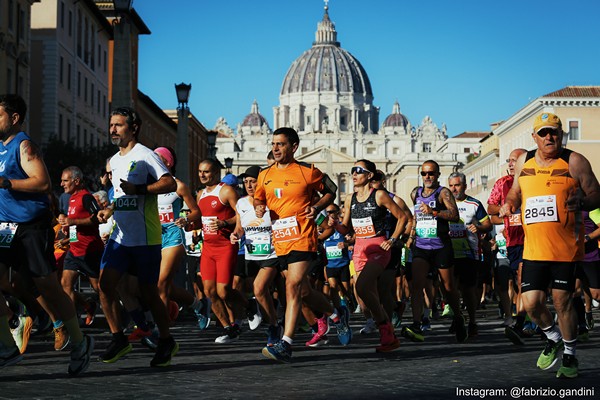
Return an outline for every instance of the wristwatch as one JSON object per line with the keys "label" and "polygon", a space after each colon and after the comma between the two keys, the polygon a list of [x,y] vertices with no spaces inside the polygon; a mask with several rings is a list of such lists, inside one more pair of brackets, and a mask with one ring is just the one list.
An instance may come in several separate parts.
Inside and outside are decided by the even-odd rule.
{"label": "wristwatch", "polygon": [[389,240],[393,246],[396,242],[397,242],[398,238],[390,237]]}
{"label": "wristwatch", "polygon": [[8,178],[4,178],[1,187],[3,189],[7,189],[7,190],[12,188],[12,184],[10,180]]}
{"label": "wristwatch", "polygon": [[587,234],[585,234],[584,237],[584,241],[587,242],[591,240],[590,236]]}

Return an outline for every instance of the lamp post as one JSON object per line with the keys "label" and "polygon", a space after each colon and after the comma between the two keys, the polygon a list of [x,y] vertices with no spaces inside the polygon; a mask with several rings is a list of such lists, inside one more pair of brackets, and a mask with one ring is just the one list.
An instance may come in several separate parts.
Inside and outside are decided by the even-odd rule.
{"label": "lamp post", "polygon": [[191,88],[191,84],[179,83],[181,84],[175,84],[176,93],[178,102],[177,113],[178,116],[177,131],[176,152],[179,160],[180,168],[178,175],[179,179],[187,184],[190,184],[189,141],[189,121],[188,123],[189,115],[188,101]]}
{"label": "lamp post", "polygon": [[488,176],[486,175],[481,175],[480,177],[482,186],[484,190],[487,190],[488,178]]}
{"label": "lamp post", "polygon": [[233,159],[232,157],[227,157],[223,160],[225,161],[226,173],[227,174],[228,174],[232,173]]}
{"label": "lamp post", "polygon": [[208,153],[208,158],[214,160],[216,157],[216,146],[215,148],[216,142],[217,132],[213,131],[209,131],[205,134],[207,135]]}

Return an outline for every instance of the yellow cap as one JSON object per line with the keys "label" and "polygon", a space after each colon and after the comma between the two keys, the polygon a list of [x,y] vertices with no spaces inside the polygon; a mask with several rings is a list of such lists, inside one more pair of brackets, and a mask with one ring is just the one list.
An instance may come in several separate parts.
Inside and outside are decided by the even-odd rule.
{"label": "yellow cap", "polygon": [[554,129],[558,129],[562,130],[562,123],[559,117],[552,113],[542,113],[535,118],[534,125],[534,133],[538,133],[542,129],[547,128]]}

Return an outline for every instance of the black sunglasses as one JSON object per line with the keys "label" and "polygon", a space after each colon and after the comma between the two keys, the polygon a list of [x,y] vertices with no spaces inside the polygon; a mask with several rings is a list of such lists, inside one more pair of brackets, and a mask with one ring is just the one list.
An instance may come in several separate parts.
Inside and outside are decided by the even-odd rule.
{"label": "black sunglasses", "polygon": [[337,210],[327,210],[327,212],[326,210],[327,214],[334,214],[338,212]]}
{"label": "black sunglasses", "polygon": [[435,176],[437,173],[437,171],[421,171],[420,173],[422,177],[429,176]]}
{"label": "black sunglasses", "polygon": [[355,174],[353,173],[360,174],[367,174],[372,172],[360,166],[355,166],[351,168],[351,174]]}
{"label": "black sunglasses", "polygon": [[559,134],[558,130],[547,128],[543,129],[542,129],[539,131],[537,133],[538,136],[544,138],[549,134],[552,135],[557,135]]}

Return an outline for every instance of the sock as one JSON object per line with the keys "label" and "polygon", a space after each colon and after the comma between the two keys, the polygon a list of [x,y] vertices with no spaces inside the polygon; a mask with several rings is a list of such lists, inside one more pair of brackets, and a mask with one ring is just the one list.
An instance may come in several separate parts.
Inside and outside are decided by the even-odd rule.
{"label": "sock", "polygon": [[81,343],[83,339],[83,335],[79,327],[79,321],[76,315],[74,317],[66,321],[64,321],[64,325],[68,332],[74,345]]}
{"label": "sock", "polygon": [[564,347],[564,355],[570,355],[575,356],[576,354],[576,345],[577,339],[576,339],[569,341],[563,339]]}
{"label": "sock", "polygon": [[423,318],[425,318],[429,319],[431,314],[431,309],[429,308],[424,308],[423,311]]}
{"label": "sock", "polygon": [[63,326],[63,321],[59,319],[55,321],[53,321],[53,327],[55,328],[59,328]]}
{"label": "sock", "polygon": [[561,334],[556,325],[556,324],[553,323],[550,327],[546,328],[542,328],[542,330],[546,336],[548,340],[550,340],[556,343],[563,339],[562,338]]}
{"label": "sock", "polygon": [[293,343],[293,339],[288,336],[286,336],[284,335],[282,339],[283,341],[287,343],[291,346]]}
{"label": "sock", "polygon": [[577,317],[579,326],[584,325],[585,325],[585,306],[583,300],[580,296],[578,296],[573,299],[573,306],[575,310]]}
{"label": "sock", "polygon": [[8,316],[4,315],[0,317],[0,342],[4,347],[8,348],[12,348],[16,346],[9,327],[8,322]]}
{"label": "sock", "polygon": [[143,311],[139,308],[128,312],[130,313],[129,314],[135,323],[138,328],[145,331],[149,330],[149,327],[145,316]]}
{"label": "sock", "polygon": [[517,315],[516,320],[515,329],[518,330],[522,330],[524,325],[525,320],[525,316],[523,315]]}
{"label": "sock", "polygon": [[114,340],[118,343],[128,342],[128,340],[124,333],[121,331],[117,332],[112,334]]}

